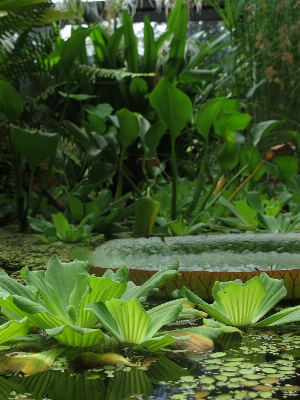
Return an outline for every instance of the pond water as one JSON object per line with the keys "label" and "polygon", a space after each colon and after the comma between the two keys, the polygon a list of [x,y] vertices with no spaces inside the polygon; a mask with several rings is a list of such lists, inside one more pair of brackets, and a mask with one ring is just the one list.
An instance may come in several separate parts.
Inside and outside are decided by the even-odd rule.
{"label": "pond water", "polygon": [[[23,376],[19,373],[0,377],[0,400],[18,399],[81,400],[180,400],[205,398],[210,400],[251,399],[300,399],[300,326],[294,325],[275,331],[249,331],[242,336],[238,334],[225,334],[216,345],[213,352],[202,354],[188,353],[176,350],[149,356],[132,354],[128,349],[117,349],[122,354],[129,357],[134,365],[129,366],[120,361],[113,365],[102,365],[88,369],[77,362],[79,352],[86,352],[87,349],[68,349],[59,357],[55,361],[49,370],[30,376]],[[2,353],[27,350],[31,343],[17,345],[14,349],[2,348]],[[49,348],[55,343],[50,340],[48,344],[44,340],[41,345],[45,351],[45,343]],[[35,347],[40,347],[36,342]]]}

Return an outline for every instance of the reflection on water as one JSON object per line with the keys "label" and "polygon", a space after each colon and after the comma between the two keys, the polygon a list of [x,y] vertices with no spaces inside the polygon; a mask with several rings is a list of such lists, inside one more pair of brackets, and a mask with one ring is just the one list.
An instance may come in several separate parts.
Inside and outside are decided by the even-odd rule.
{"label": "reflection on water", "polygon": [[168,357],[161,355],[146,358],[136,367],[106,365],[96,368],[79,372],[73,369],[57,370],[53,369],[33,376],[12,376],[0,377],[0,399],[5,400],[19,398],[62,400],[127,400],[131,399],[142,400],[176,400],[205,398],[214,400],[262,398],[292,399],[300,398],[300,328],[295,326],[292,330],[275,332],[266,331],[258,332],[250,332],[241,337],[237,334],[224,334],[217,345],[215,351],[207,354],[174,352],[167,353]]}

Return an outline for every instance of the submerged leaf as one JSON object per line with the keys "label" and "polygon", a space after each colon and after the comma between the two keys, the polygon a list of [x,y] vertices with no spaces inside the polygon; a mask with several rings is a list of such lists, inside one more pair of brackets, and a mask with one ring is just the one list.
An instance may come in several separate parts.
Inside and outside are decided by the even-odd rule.
{"label": "submerged leaf", "polygon": [[212,340],[204,336],[198,335],[200,334],[190,332],[187,330],[188,331],[184,331],[170,332],[172,336],[176,336],[174,337],[188,335],[190,336],[190,338],[186,340],[182,340],[178,341],[171,345],[172,348],[190,351],[195,352],[208,352],[213,350],[214,346],[214,344]]}
{"label": "submerged leaf", "polygon": [[25,375],[31,375],[48,370],[57,356],[61,354],[64,350],[64,348],[49,350],[44,352],[32,354],[24,353],[11,353],[1,357],[0,360],[0,374],[6,374],[17,371],[21,372]]}
{"label": "submerged leaf", "polygon": [[82,366],[90,368],[97,366],[100,364],[111,365],[115,365],[118,363],[122,363],[125,365],[131,366],[135,366],[138,364],[134,364],[130,362],[127,358],[125,358],[119,354],[113,353],[109,353],[99,354],[91,352],[88,352],[80,354],[73,359],[73,363],[78,367],[78,366]]}

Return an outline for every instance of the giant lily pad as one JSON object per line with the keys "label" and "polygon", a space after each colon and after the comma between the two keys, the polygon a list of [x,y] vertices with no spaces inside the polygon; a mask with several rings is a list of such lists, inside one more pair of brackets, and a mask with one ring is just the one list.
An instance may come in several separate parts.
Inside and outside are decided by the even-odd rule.
{"label": "giant lily pad", "polygon": [[163,297],[170,297],[173,290],[185,286],[203,299],[211,299],[212,287],[216,281],[231,281],[239,278],[244,282],[259,274],[263,270],[272,278],[283,279],[287,292],[286,299],[293,300],[300,298],[300,264],[299,260],[300,234],[296,233],[284,234],[264,234],[247,233],[243,234],[206,234],[195,236],[160,238],[117,239],[104,243],[93,252],[80,248],[74,248],[69,253],[69,258],[88,261],[92,264],[90,272],[100,277],[109,268],[117,268],[125,264],[129,267],[129,277],[135,284],[140,285],[148,279],[157,271],[175,259],[179,260],[179,269],[180,275],[163,285],[157,295]]}

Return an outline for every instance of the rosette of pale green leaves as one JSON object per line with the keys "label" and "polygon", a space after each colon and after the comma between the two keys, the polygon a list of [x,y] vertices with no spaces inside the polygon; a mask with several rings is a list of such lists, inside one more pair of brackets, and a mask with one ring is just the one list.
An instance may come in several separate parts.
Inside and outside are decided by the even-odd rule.
{"label": "rosette of pale green leaves", "polygon": [[224,324],[238,327],[251,326],[256,328],[272,326],[299,321],[300,319],[300,306],[290,307],[276,313],[262,320],[261,319],[281,300],[286,296],[286,289],[282,280],[271,278],[265,273],[261,273],[259,277],[257,276],[244,283],[239,279],[228,282],[216,282],[213,287],[212,294],[215,301],[210,305],[185,287],[180,290],[179,294],[186,297],[191,301],[196,304],[216,320]]}
{"label": "rosette of pale green leaves", "polygon": [[[102,277],[97,277],[88,273],[90,266],[88,262],[76,260],[68,263],[62,262],[55,256],[50,259],[47,271],[37,271],[31,272],[28,268],[24,268],[22,274],[26,281],[26,287],[10,278],[6,273],[2,272],[0,282],[0,301],[1,311],[9,320],[20,320],[26,316],[31,324],[44,330],[63,344],[71,346],[93,346],[104,340],[105,336],[101,329],[95,326],[99,319],[104,327],[119,341],[124,341],[106,322],[95,314],[96,307],[95,303],[113,314],[109,321],[114,317],[119,322],[121,316],[129,334],[124,338],[130,343],[140,343],[151,338],[161,326],[176,320],[182,308],[182,304],[189,301],[182,301],[174,303],[172,308],[168,305],[157,319],[150,318],[139,303],[137,299],[171,279],[177,274],[178,262],[174,262],[159,271],[141,286],[136,286],[131,282],[127,282],[128,274],[128,269],[125,265],[115,272],[108,269]],[[137,325],[142,330],[146,325],[149,331],[134,333]],[[160,337],[161,348],[176,339],[162,341]],[[123,313],[126,308],[127,313]]]}

